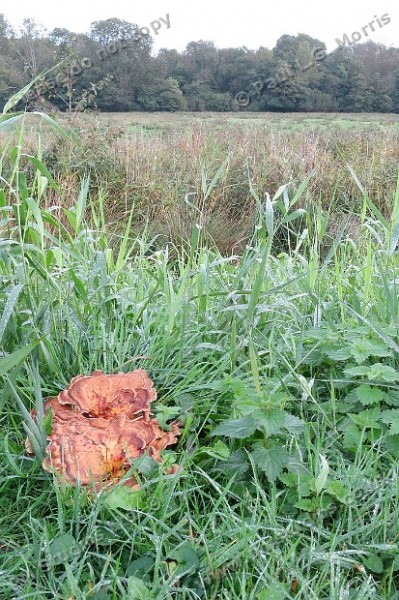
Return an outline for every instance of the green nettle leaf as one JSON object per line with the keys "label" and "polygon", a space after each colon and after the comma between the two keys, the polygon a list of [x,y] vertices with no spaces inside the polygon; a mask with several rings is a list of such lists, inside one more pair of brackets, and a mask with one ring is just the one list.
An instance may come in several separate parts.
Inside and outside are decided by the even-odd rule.
{"label": "green nettle leaf", "polygon": [[394,383],[399,380],[399,374],[396,370],[389,366],[381,363],[376,363],[370,366],[365,366],[353,367],[349,368],[344,371],[347,376],[352,377],[364,376],[365,377],[372,381],[381,381],[389,383]]}
{"label": "green nettle leaf", "polygon": [[268,437],[270,436],[279,434],[285,428],[286,420],[286,416],[285,412],[277,409],[272,409],[262,414],[260,413],[254,415],[255,420],[258,426],[262,427]]}
{"label": "green nettle leaf", "polygon": [[391,409],[389,410],[383,411],[381,414],[381,421],[386,424],[391,424],[397,422],[399,422],[399,409]]}
{"label": "green nettle leaf", "polygon": [[384,401],[386,405],[391,406],[395,406],[399,407],[399,394],[397,391],[393,390],[389,390],[388,392],[385,392],[384,397]]}
{"label": "green nettle leaf", "polygon": [[390,366],[379,363],[371,365],[370,372],[370,380],[380,380],[385,382],[392,383],[399,381],[399,372]]}
{"label": "green nettle leaf", "polygon": [[384,448],[385,450],[396,458],[399,453],[399,435],[389,435],[385,437],[384,442]]}
{"label": "green nettle leaf", "polygon": [[219,440],[211,447],[203,447],[200,452],[207,455],[222,461],[227,461],[230,455],[230,451],[226,444]]}
{"label": "green nettle leaf", "polygon": [[305,424],[303,420],[296,416],[286,413],[285,416],[285,428],[291,435],[295,436],[299,436],[303,434],[305,426]]}
{"label": "green nettle leaf", "polygon": [[388,357],[392,356],[392,352],[390,349],[383,341],[379,340],[370,340],[368,341],[370,348],[370,354],[371,356],[380,357],[385,358],[383,357]]}
{"label": "green nettle leaf", "polygon": [[392,435],[398,435],[399,433],[399,420],[396,422],[391,424],[390,426],[389,433]]}
{"label": "green nettle leaf", "polygon": [[350,350],[347,346],[343,348],[339,348],[330,350],[327,349],[323,350],[324,354],[329,358],[332,360],[337,361],[344,362],[350,359],[352,355]]}
{"label": "green nettle leaf", "polygon": [[137,510],[141,505],[141,497],[142,493],[140,490],[136,491],[132,490],[126,486],[122,486],[112,490],[105,499],[105,503],[109,508],[114,509],[133,510]]}
{"label": "green nettle leaf", "polygon": [[368,409],[357,414],[350,413],[349,416],[352,420],[355,423],[362,429],[381,429],[381,422],[380,424],[381,416],[381,410],[377,408]]}
{"label": "green nettle leaf", "polygon": [[364,362],[369,358],[370,354],[370,346],[367,340],[358,339],[351,344],[350,348],[351,354],[357,363],[360,364]]}
{"label": "green nettle leaf", "polygon": [[253,417],[247,416],[239,419],[233,420],[229,420],[222,423],[215,428],[211,435],[214,436],[224,436],[235,439],[244,439],[249,437],[254,434],[257,428],[257,424]]}
{"label": "green nettle leaf", "polygon": [[353,357],[358,364],[365,362],[369,357],[390,357],[392,354],[390,349],[382,341],[376,340],[370,340],[362,338],[358,338],[352,343],[350,347],[350,352]]}
{"label": "green nettle leaf", "polygon": [[180,414],[181,410],[179,407],[161,405],[158,409],[156,416],[161,428],[167,431],[171,429],[170,425],[168,423]]}
{"label": "green nettle leaf", "polygon": [[262,446],[257,446],[251,455],[255,465],[264,472],[270,483],[274,483],[288,463],[289,456],[286,450],[282,447],[266,448]]}
{"label": "green nettle leaf", "polygon": [[237,412],[243,416],[247,416],[252,415],[252,416],[259,411],[260,401],[259,397],[255,400],[243,396],[239,398],[234,398],[233,405]]}
{"label": "green nettle leaf", "polygon": [[341,503],[348,506],[353,502],[353,498],[349,489],[344,486],[339,480],[334,480],[329,483],[327,487],[327,492],[334,497]]}
{"label": "green nettle leaf", "polygon": [[388,410],[383,412],[381,417],[381,421],[386,424],[390,425],[389,433],[392,435],[396,435],[399,434],[399,409]]}
{"label": "green nettle leaf", "polygon": [[346,449],[351,450],[356,450],[359,446],[362,441],[362,433],[360,429],[353,423],[352,424],[346,425],[344,429],[344,433],[343,444]]}
{"label": "green nettle leaf", "polygon": [[224,470],[231,472],[233,474],[241,475],[247,472],[250,466],[247,453],[242,449],[240,449],[232,453],[227,461],[223,466]]}
{"label": "green nettle leaf", "polygon": [[310,499],[305,499],[303,498],[298,501],[294,506],[300,510],[307,512],[313,512],[314,508],[313,501]]}
{"label": "green nettle leaf", "polygon": [[301,476],[308,476],[309,472],[308,468],[304,462],[302,457],[298,454],[294,454],[289,456],[287,467],[288,472],[293,474],[296,476],[300,475]]}
{"label": "green nettle leaf", "polygon": [[286,486],[292,488],[296,488],[297,486],[297,479],[298,479],[295,474],[288,472],[284,473],[283,473],[279,476],[279,480]]}
{"label": "green nettle leaf", "polygon": [[344,370],[345,375],[349,378],[354,377],[366,377],[369,375],[370,371],[370,367],[364,366],[360,366],[358,367],[351,367]]}
{"label": "green nettle leaf", "polygon": [[382,402],[384,399],[384,393],[377,387],[372,387],[366,384],[356,387],[355,393],[357,398],[362,404],[366,406],[376,404]]}

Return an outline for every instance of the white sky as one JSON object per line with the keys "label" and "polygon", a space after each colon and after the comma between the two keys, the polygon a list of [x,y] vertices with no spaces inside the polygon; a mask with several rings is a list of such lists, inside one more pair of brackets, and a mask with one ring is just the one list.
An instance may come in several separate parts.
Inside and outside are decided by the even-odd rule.
{"label": "white sky", "polygon": [[169,13],[171,26],[169,30],[164,25],[155,39],[155,50],[163,47],[183,50],[188,42],[202,39],[214,41],[218,47],[234,47],[245,46],[256,49],[261,45],[272,48],[279,37],[286,33],[292,35],[306,33],[325,42],[330,51],[336,47],[335,38],[360,30],[375,17],[388,13],[392,22],[368,36],[374,41],[399,47],[398,23],[399,19],[399,2],[393,0],[364,0],[358,4],[351,0],[336,0],[332,2],[309,0],[305,3],[294,0],[273,1],[257,0],[246,0],[235,5],[229,0],[201,0],[196,3],[185,0],[152,0],[139,4],[131,0],[96,0],[93,4],[79,0],[69,0],[62,2],[55,0],[3,0],[0,5],[0,11],[14,27],[20,26],[24,18],[31,17],[39,24],[50,30],[56,27],[64,27],[75,32],[87,32],[91,22],[114,17],[145,26]]}

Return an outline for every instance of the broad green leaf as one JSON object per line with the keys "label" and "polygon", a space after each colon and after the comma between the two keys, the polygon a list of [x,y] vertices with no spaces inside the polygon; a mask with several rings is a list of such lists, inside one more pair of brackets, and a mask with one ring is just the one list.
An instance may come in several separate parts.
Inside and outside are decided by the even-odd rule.
{"label": "broad green leaf", "polygon": [[348,425],[344,428],[343,444],[346,449],[353,451],[357,449],[362,441],[362,433],[360,429],[353,423]]}
{"label": "broad green leaf", "polygon": [[200,561],[197,553],[193,545],[188,542],[186,542],[177,549],[170,554],[170,559],[178,563],[178,567],[173,570],[173,575],[179,575],[181,576],[190,572],[194,572],[198,569],[200,565]]}
{"label": "broad green leaf", "polygon": [[286,416],[285,412],[277,409],[273,409],[266,412],[262,413],[260,411],[256,414],[254,416],[257,426],[262,428],[265,432],[268,437],[278,434],[285,428],[286,422]]}
{"label": "broad green leaf", "polygon": [[372,339],[374,340],[368,340],[368,343],[370,351],[370,356],[379,357],[389,357],[393,355],[391,350],[384,341],[380,340]]}
{"label": "broad green leaf", "polygon": [[399,420],[390,425],[389,433],[392,435],[398,435],[399,433]]}
{"label": "broad green leaf", "polygon": [[384,393],[384,401],[386,405],[391,406],[395,406],[399,407],[399,395],[398,391],[392,389]]}
{"label": "broad green leaf", "polygon": [[323,352],[326,356],[332,360],[337,361],[341,361],[343,362],[348,360],[351,356],[351,352],[349,348],[348,347],[345,347],[341,348],[335,348],[330,350],[328,349],[323,349]]}
{"label": "broad green leaf", "polygon": [[381,425],[380,421],[381,417],[381,410],[378,408],[374,408],[372,409],[368,409],[357,414],[351,413],[349,415],[353,422],[357,424],[361,429],[381,429]]}
{"label": "broad green leaf", "polygon": [[363,559],[363,564],[367,570],[371,571],[374,573],[379,574],[383,573],[384,569],[384,564],[382,560],[378,555],[370,554],[370,555],[364,558]]}
{"label": "broad green leaf", "polygon": [[381,340],[371,340],[363,338],[358,338],[351,344],[350,348],[351,354],[355,359],[358,364],[362,363],[370,357],[390,357],[392,354],[391,349]]}
{"label": "broad green leaf", "polygon": [[367,360],[370,355],[370,346],[367,341],[368,340],[358,339],[353,342],[350,347],[351,354],[354,358],[357,363],[361,364]]}
{"label": "broad green leaf", "polygon": [[255,465],[264,472],[270,483],[274,483],[288,463],[289,456],[285,448],[279,447],[275,447],[269,449],[259,445],[251,454],[253,460]]}
{"label": "broad green leaf", "polygon": [[307,498],[303,498],[296,502],[294,506],[300,510],[311,513],[314,509],[314,506],[312,500]]}
{"label": "broad green leaf", "polygon": [[390,366],[379,363],[371,365],[370,372],[369,376],[371,380],[375,380],[382,381],[390,383],[394,383],[399,381],[399,372]]}
{"label": "broad green leaf", "polygon": [[333,496],[341,503],[345,505],[349,505],[353,502],[353,498],[349,489],[344,486],[339,480],[332,480],[328,485],[326,490],[329,494]]}
{"label": "broad green leaf", "polygon": [[370,405],[377,404],[383,401],[384,397],[384,393],[377,387],[372,387],[366,384],[356,387],[355,393],[357,398],[362,404],[366,406]]}
{"label": "broad green leaf", "polygon": [[387,410],[382,412],[381,415],[381,421],[386,424],[391,424],[397,422],[399,423],[399,409],[390,409],[392,410]]}
{"label": "broad green leaf", "polygon": [[364,366],[360,366],[358,367],[351,367],[344,370],[345,375],[349,378],[354,377],[366,377],[369,375],[370,371],[370,367]]}
{"label": "broad green leaf", "polygon": [[148,576],[154,567],[155,563],[155,559],[151,556],[143,556],[133,561],[128,565],[127,570],[127,576],[133,576],[140,579],[145,581],[150,578]]}
{"label": "broad green leaf", "polygon": [[201,448],[200,452],[207,455],[212,457],[218,460],[225,461],[229,459],[230,453],[229,449],[226,444],[219,440],[211,447],[205,447]]}
{"label": "broad green leaf", "polygon": [[366,377],[372,381],[379,381],[383,382],[394,383],[399,380],[399,373],[393,368],[387,365],[380,363],[376,363],[370,366],[366,366],[352,367],[345,369],[345,374],[350,377],[359,377],[357,376]]}
{"label": "broad green leaf", "polygon": [[384,447],[386,451],[395,457],[395,460],[399,454],[399,435],[389,435],[385,437],[384,442]]}
{"label": "broad green leaf", "polygon": [[242,449],[232,453],[229,458],[223,466],[224,470],[228,471],[232,474],[239,474],[241,475],[249,470],[249,462],[247,453]]}
{"label": "broad green leaf", "polygon": [[394,410],[388,410],[383,412],[381,417],[381,421],[386,424],[390,425],[389,433],[392,435],[396,435],[399,434],[399,409]]}
{"label": "broad green leaf", "polygon": [[58,565],[67,562],[71,562],[80,556],[81,550],[79,545],[71,534],[67,533],[54,539],[49,546],[49,558],[54,565]]}
{"label": "broad green leaf", "polygon": [[142,492],[139,490],[135,491],[126,486],[120,486],[115,488],[107,495],[105,499],[105,503],[109,508],[114,509],[133,510],[137,510],[141,505],[141,500]]}
{"label": "broad green leaf", "polygon": [[132,576],[128,578],[127,584],[127,595],[126,600],[151,600],[153,597],[149,589],[145,583],[141,579]]}
{"label": "broad green leaf", "polygon": [[89,177],[82,180],[79,196],[74,208],[76,217],[75,222],[75,231],[76,235],[79,232],[86,208],[87,202],[87,198],[89,191],[90,181]]}
{"label": "broad green leaf", "polygon": [[253,417],[247,416],[239,419],[233,420],[229,420],[222,423],[215,428],[211,435],[214,436],[224,436],[235,439],[244,439],[249,437],[253,435],[257,428],[257,425]]}
{"label": "broad green leaf", "polygon": [[285,428],[291,435],[295,436],[299,436],[303,434],[305,425],[304,421],[298,417],[289,413],[285,413]]}

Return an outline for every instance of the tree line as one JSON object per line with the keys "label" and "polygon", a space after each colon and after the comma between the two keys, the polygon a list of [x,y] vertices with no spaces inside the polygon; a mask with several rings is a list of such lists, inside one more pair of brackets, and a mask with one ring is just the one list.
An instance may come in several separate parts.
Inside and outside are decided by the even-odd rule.
{"label": "tree line", "polygon": [[106,111],[267,111],[368,112],[399,113],[399,49],[371,42],[344,45],[327,54],[324,42],[304,34],[280,36],[273,49],[217,48],[212,41],[198,41],[189,43],[184,51],[164,49],[153,55],[153,40],[150,34],[143,35],[137,25],[116,18],[93,22],[88,33],[82,34],[59,28],[48,32],[28,18],[16,33],[4,17],[0,14],[0,107],[14,93],[31,81],[36,79],[25,101],[28,111],[44,107],[73,111],[95,109]]}

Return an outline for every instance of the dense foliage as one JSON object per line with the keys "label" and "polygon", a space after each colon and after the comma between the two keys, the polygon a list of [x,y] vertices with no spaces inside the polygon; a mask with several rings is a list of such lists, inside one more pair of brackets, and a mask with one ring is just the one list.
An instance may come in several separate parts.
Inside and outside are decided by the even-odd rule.
{"label": "dense foliage", "polygon": [[[0,15],[0,106],[16,90],[45,71],[59,64],[46,78],[46,83],[38,82],[30,97],[28,109],[50,104],[62,110],[83,110],[96,107],[104,111],[218,111],[241,110],[269,111],[384,112],[399,112],[399,50],[374,43],[345,44],[327,55],[323,42],[303,34],[296,36],[283,35],[272,50],[262,47],[255,51],[245,47],[217,49],[211,41],[197,41],[189,43],[184,51],[161,49],[156,56],[152,56],[152,39],[150,35],[142,36],[136,25],[116,19],[94,22],[87,34],[76,34],[65,29],[56,29],[49,33],[41,29],[31,20],[26,20],[23,28],[17,35]],[[241,104],[235,100],[241,91],[249,101]]]}
{"label": "dense foliage", "polygon": [[[36,151],[26,149],[23,132],[34,116],[3,114],[0,119],[2,133],[0,205],[0,599],[43,598],[85,600],[181,599],[322,600],[397,600],[399,596],[399,482],[397,464],[399,448],[398,294],[399,186],[387,184],[383,214],[365,189],[360,206],[349,215],[359,224],[356,237],[351,236],[348,222],[326,243],[330,214],[322,204],[303,203],[309,179],[295,189],[284,184],[272,195],[258,195],[259,181],[252,184],[252,229],[241,254],[222,256],[206,233],[206,212],[224,170],[211,177],[199,175],[203,196],[190,195],[185,206],[191,214],[190,244],[166,244],[156,251],[146,232],[139,236],[133,227],[134,205],[123,216],[124,229],[115,235],[105,217],[106,201],[83,180],[79,192],[58,186],[59,167],[47,168],[40,156],[45,140],[38,135]],[[177,474],[168,475],[147,457],[132,461],[131,474],[140,473],[141,491],[133,492],[123,486],[94,497],[59,482],[41,469],[40,462],[25,454],[24,440],[30,424],[28,409],[42,410],[43,397],[56,395],[75,375],[101,369],[108,373],[131,370],[132,366],[147,368],[160,395],[154,410],[163,426],[178,418],[183,427],[179,444],[165,457],[168,464],[180,464]],[[169,200],[179,204],[179,180]],[[280,239],[293,240],[282,252]],[[9,132],[17,126],[18,145]]]}

